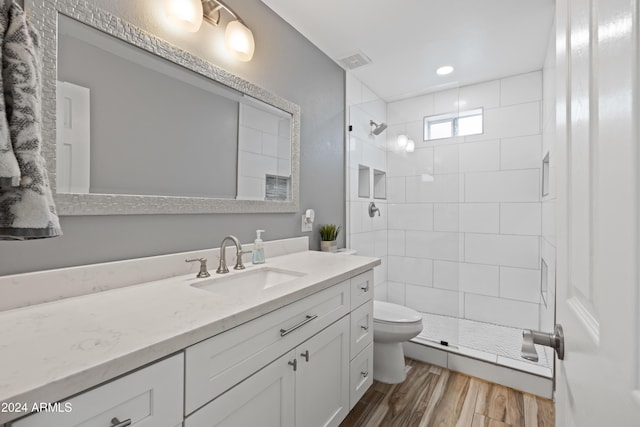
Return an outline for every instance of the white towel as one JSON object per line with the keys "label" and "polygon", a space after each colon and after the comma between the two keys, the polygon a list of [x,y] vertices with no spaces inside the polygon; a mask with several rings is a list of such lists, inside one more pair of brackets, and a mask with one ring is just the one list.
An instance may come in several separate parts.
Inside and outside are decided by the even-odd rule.
{"label": "white towel", "polygon": [[4,88],[4,97],[12,147],[20,169],[20,186],[13,188],[0,188],[0,239],[28,239],[54,237],[62,234],[54,205],[48,178],[45,161],[41,153],[42,140],[41,125],[41,83],[42,61],[39,36],[36,31],[27,21],[23,9],[13,0],[9,9],[8,25],[2,45],[2,73]]}
{"label": "white towel", "polygon": [[[6,115],[4,97],[0,96],[0,188],[5,187],[15,187],[19,185],[21,176],[19,166],[12,147]],[[8,8],[3,2],[0,6],[0,44],[2,44],[8,25]],[[2,76],[0,74],[0,93],[2,92],[3,84]]]}

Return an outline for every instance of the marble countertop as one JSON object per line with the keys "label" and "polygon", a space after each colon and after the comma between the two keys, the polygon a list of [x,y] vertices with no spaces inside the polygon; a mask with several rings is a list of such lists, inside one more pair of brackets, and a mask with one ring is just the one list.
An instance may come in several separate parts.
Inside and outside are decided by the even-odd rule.
{"label": "marble countertop", "polygon": [[[292,281],[257,292],[244,292],[217,294],[190,286],[208,279],[196,279],[193,274],[171,278],[0,312],[0,402],[26,403],[30,408],[33,403],[56,402],[183,349],[200,341],[225,331],[368,270],[381,263],[377,258],[338,255],[313,251],[305,251],[268,259],[264,266],[306,273]],[[25,415],[0,411],[0,424]],[[243,273],[232,270],[226,277]],[[248,266],[245,272],[261,266]]]}

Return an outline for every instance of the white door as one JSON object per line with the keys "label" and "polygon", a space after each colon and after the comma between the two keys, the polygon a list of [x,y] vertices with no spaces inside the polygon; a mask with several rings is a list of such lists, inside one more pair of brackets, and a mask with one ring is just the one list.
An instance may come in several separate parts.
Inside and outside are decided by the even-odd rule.
{"label": "white door", "polygon": [[312,427],[337,426],[346,416],[349,410],[349,315],[341,319],[296,348],[298,363],[296,377],[296,427]]}
{"label": "white door", "polygon": [[57,112],[56,117],[57,140],[56,147],[56,188],[58,192],[73,193],[89,193],[90,183],[90,89],[66,82],[57,81],[57,87],[56,108]]}
{"label": "white door", "polygon": [[640,426],[640,324],[638,275],[639,261],[638,174],[639,154],[637,126],[640,118],[638,114],[638,0],[557,0],[557,167],[558,192],[557,211],[557,320],[564,328],[566,351],[564,361],[557,361],[556,426],[563,427]]}

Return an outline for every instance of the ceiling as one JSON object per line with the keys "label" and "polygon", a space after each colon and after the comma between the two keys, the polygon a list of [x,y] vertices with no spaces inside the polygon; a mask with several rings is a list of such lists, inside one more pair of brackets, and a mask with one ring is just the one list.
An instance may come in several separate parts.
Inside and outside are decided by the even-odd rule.
{"label": "ceiling", "polygon": [[[373,62],[350,71],[386,102],[436,91],[541,69],[554,16],[555,0],[333,0],[313,1],[291,0],[261,0],[340,65],[340,59],[358,52],[364,53]],[[435,70],[442,65],[453,65],[456,71],[447,76],[437,76]]]}

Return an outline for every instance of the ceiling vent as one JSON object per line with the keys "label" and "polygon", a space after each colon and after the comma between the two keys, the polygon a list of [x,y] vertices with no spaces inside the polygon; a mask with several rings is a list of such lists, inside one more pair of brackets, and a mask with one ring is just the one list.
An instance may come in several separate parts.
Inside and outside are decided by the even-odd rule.
{"label": "ceiling vent", "polygon": [[372,62],[370,58],[361,51],[356,51],[356,52],[343,58],[339,59],[339,63],[346,69],[351,70],[370,64]]}

